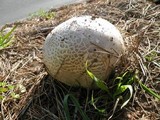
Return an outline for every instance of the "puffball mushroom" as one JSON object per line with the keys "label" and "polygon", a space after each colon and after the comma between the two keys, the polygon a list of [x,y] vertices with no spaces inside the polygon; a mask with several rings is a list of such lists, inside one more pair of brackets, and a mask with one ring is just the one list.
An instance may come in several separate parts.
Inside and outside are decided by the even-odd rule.
{"label": "puffball mushroom", "polygon": [[44,46],[43,56],[44,58],[44,63],[47,69],[51,76],[56,79],[70,86],[81,86],[87,88],[91,88],[95,87],[95,82],[88,75],[86,71],[86,67],[85,65],[88,60],[88,68],[95,76],[101,80],[105,81],[110,74],[112,69],[116,66],[121,63],[120,56],[124,55],[125,49],[124,42],[122,37],[118,29],[112,24],[106,20],[101,18],[95,18],[91,16],[81,16],[79,17],[74,17],[60,24],[53,29],[46,38]]}

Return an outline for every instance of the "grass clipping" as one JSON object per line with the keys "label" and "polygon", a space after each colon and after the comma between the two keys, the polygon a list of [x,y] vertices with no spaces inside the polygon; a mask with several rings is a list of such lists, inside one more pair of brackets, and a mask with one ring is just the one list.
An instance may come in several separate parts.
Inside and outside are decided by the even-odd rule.
{"label": "grass clipping", "polygon": [[[37,17],[23,21],[16,22],[16,23],[4,26],[3,28],[17,26],[14,32],[13,31],[14,41],[9,46],[0,50],[0,85],[1,107],[0,118],[12,120],[19,119],[28,120],[33,119],[37,120],[42,119],[59,120],[66,119],[94,119],[98,120],[103,119],[115,119],[119,117],[126,119],[147,119],[152,120],[159,119],[160,111],[160,102],[154,97],[148,94],[140,88],[146,89],[146,86],[153,90],[157,93],[160,94],[160,47],[160,6],[145,0],[134,1],[122,0],[110,0],[106,1],[100,0],[95,0],[81,4],[71,5],[62,7],[58,9],[54,9],[49,12],[54,12],[54,17]],[[46,35],[58,24],[76,15],[91,15],[97,17],[101,17],[109,21],[118,27],[122,34],[129,51],[126,56],[127,58],[122,65],[115,69],[114,74],[112,75],[107,83],[108,89],[118,91],[113,96],[102,90],[88,90],[81,88],[72,88],[53,80],[46,72],[45,68],[42,61],[42,48]],[[123,86],[127,84],[133,85],[133,96],[128,104],[124,108],[125,96],[130,98],[130,92],[131,90],[130,86]],[[143,85],[131,81],[136,74],[137,78]],[[122,77],[125,83],[126,84],[119,84]],[[120,95],[117,100],[112,98],[117,96]],[[119,109],[123,106],[123,110]],[[120,87],[115,87],[116,84]],[[130,89],[129,92],[125,89]]]}

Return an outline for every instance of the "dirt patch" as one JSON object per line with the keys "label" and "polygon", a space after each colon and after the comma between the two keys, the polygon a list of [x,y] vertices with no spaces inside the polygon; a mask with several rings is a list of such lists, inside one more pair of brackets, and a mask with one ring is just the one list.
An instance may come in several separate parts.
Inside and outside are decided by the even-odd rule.
{"label": "dirt patch", "polygon": [[[56,119],[65,119],[63,109],[63,104],[62,104],[64,95],[70,93],[74,93],[80,102],[83,109],[91,119],[95,119],[97,120],[101,119],[96,111],[92,107],[87,105],[84,100],[86,100],[85,96],[90,96],[93,92],[98,94],[99,90],[87,90],[80,88],[72,88],[53,80],[47,73],[43,64],[42,57],[42,47],[46,36],[56,25],[74,16],[85,15],[91,15],[95,17],[101,17],[113,23],[121,31],[127,46],[129,46],[128,63],[123,69],[124,71],[128,69],[133,70],[137,69],[140,71],[139,76],[140,80],[146,85],[160,94],[160,66],[159,68],[160,59],[160,6],[145,0],[130,1],[126,0],[110,0],[106,1],[100,0],[92,0],[86,3],[66,6],[49,11],[55,13],[55,17],[51,19],[41,18],[35,18],[15,23],[10,25],[6,25],[5,27],[10,27],[14,25],[19,25],[14,33],[15,37],[14,43],[10,46],[0,51],[0,81],[5,81],[14,85],[20,84],[24,86],[27,92],[21,93],[18,86],[15,91],[15,92],[20,94],[20,99],[14,100],[10,96],[6,96],[4,101],[1,102],[1,117],[5,119],[15,120],[16,119],[27,119],[25,120],[34,119],[45,119],[49,120]],[[137,87],[132,101],[121,111],[117,110],[112,119],[129,119],[134,120],[138,119],[151,120],[158,120],[160,117],[160,102],[144,92],[139,90],[141,87]],[[102,119],[108,119],[113,108],[112,102],[107,108],[107,113]],[[155,60],[150,60],[152,56]],[[83,118],[74,118],[78,120]],[[156,55],[153,54],[156,50]],[[71,106],[71,110],[73,107],[70,102]]]}

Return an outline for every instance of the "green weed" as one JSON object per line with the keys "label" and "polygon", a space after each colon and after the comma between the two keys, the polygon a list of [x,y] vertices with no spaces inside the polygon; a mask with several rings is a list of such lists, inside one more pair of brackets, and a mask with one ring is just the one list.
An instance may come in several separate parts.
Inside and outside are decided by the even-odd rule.
{"label": "green weed", "polygon": [[[86,64],[86,70],[88,74],[96,83],[97,87],[104,91],[106,91],[110,99],[108,102],[111,100],[115,101],[116,101],[115,104],[113,111],[113,114],[111,116],[113,115],[116,108],[120,100],[122,101],[121,105],[120,106],[121,109],[128,104],[128,103],[131,99],[133,95],[133,88],[134,90],[133,84],[135,85],[137,82],[145,92],[153,96],[159,100],[160,100],[160,95],[159,95],[149,88],[142,83],[138,78],[138,71],[132,72],[128,71],[124,73],[118,77],[114,79],[114,87],[110,88],[108,88],[106,84],[102,81],[97,78],[94,74],[87,69],[87,62]],[[106,112],[105,111],[105,107],[102,109],[97,108],[96,104],[95,106],[95,101],[92,95],[92,104],[96,110],[97,110],[102,113]],[[99,101],[101,99],[100,97]],[[110,92],[113,91],[115,92]]]}
{"label": "green weed", "polygon": [[[115,113],[115,111],[119,108],[121,109],[127,105],[133,96],[134,91],[134,87],[136,84],[136,86],[140,85],[142,89],[143,90],[147,93],[153,96],[159,100],[160,100],[160,95],[159,95],[152,90],[146,86],[139,80],[138,75],[138,70],[132,71],[134,72],[128,71],[127,71],[124,73],[113,79],[113,85],[109,87],[107,86],[105,82],[97,78],[92,72],[88,70],[87,66],[88,66],[86,61],[86,71],[89,76],[93,79],[98,88],[100,88],[101,91],[97,94],[96,92],[95,94],[93,89],[90,98],[86,98],[86,106],[92,105],[93,107],[98,113],[95,112],[95,114],[99,114],[100,118],[106,117],[106,113],[108,119],[111,119]],[[69,106],[68,102],[69,100],[68,98],[70,97],[75,107],[75,112],[77,109],[84,120],[88,120],[89,118],[88,114],[87,114],[83,111],[82,110],[80,104],[76,98],[71,94],[67,94],[64,98],[63,105],[64,105],[65,115],[67,119],[68,120],[72,119],[71,118],[71,112],[68,107]],[[112,110],[110,110],[110,105],[114,106]],[[108,111],[111,111],[109,114]],[[87,97],[89,97],[88,94]],[[89,109],[91,109],[90,106]],[[92,108],[91,112],[93,110]]]}
{"label": "green weed", "polygon": [[46,19],[50,19],[54,17],[55,15],[55,13],[53,12],[46,12],[45,10],[41,9],[38,10],[38,11],[31,14],[30,13],[31,18],[38,17],[45,18]]}
{"label": "green weed", "polygon": [[18,26],[14,26],[8,33],[3,33],[3,30],[0,31],[0,49],[3,49],[10,45],[11,43],[12,37],[13,39],[12,33],[16,28]]}
{"label": "green weed", "polygon": [[74,111],[77,111],[78,110],[81,115],[83,119],[84,120],[89,120],[88,116],[84,113],[86,112],[83,112],[78,101],[77,100],[72,94],[67,94],[64,99],[64,113],[65,111],[66,120],[71,120],[68,106],[68,102],[69,96],[70,98],[74,104],[75,105],[75,109],[78,109]]}
{"label": "green weed", "polygon": [[160,52],[155,50],[154,50],[148,54],[144,57],[146,60],[146,61],[151,62],[155,65],[159,67],[160,67],[160,58],[159,60],[160,56]]}
{"label": "green weed", "polygon": [[158,55],[159,54],[155,51],[152,51],[152,52],[146,55],[145,58],[147,61],[152,62]]}
{"label": "green weed", "polygon": [[15,93],[14,91],[15,87],[14,85],[9,84],[5,82],[0,82],[0,101],[2,101],[5,97],[6,96],[10,96],[14,99],[19,99],[20,97],[20,95]]}

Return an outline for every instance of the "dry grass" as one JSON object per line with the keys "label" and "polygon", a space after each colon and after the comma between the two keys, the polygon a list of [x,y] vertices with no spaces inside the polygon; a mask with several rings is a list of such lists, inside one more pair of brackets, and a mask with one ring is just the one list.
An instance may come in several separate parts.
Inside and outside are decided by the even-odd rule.
{"label": "dry grass", "polygon": [[[126,46],[129,46],[128,59],[128,63],[123,67],[123,71],[128,69],[133,70],[137,69],[140,71],[139,76],[140,80],[158,93],[160,93],[160,22],[160,6],[145,0],[139,0],[135,1],[129,0],[94,0],[88,3],[67,6],[52,10],[50,11],[55,12],[55,17],[52,19],[37,18],[14,23],[18,25],[18,27],[15,32],[15,41],[11,46],[0,51],[0,81],[5,81],[14,85],[20,84],[26,87],[26,93],[21,93],[18,86],[16,87],[15,92],[20,94],[20,99],[15,100],[8,96],[1,102],[1,118],[8,120],[23,119],[29,120],[32,119],[45,119],[49,120],[56,119],[64,119],[63,105],[62,103],[64,95],[71,92],[75,94],[84,110],[88,114],[91,119],[100,119],[94,109],[85,102],[93,92],[99,95],[99,90],[87,90],[80,88],[71,88],[55,81],[46,73],[42,60],[42,47],[46,36],[51,30],[55,26],[69,18],[78,15],[91,15],[97,17],[101,17],[108,20],[117,26],[122,33],[126,43]],[[160,103],[151,96],[138,89],[141,87],[137,87],[133,99],[125,109],[117,113],[113,118],[118,119],[119,115],[125,120],[126,119],[137,120],[135,119],[156,120],[160,119]],[[112,103],[107,107],[109,115],[106,115],[105,118],[109,117],[110,113],[109,111],[112,111],[113,103]],[[5,27],[13,26],[13,24],[7,25]],[[71,103],[70,105],[71,109],[73,107]]]}

